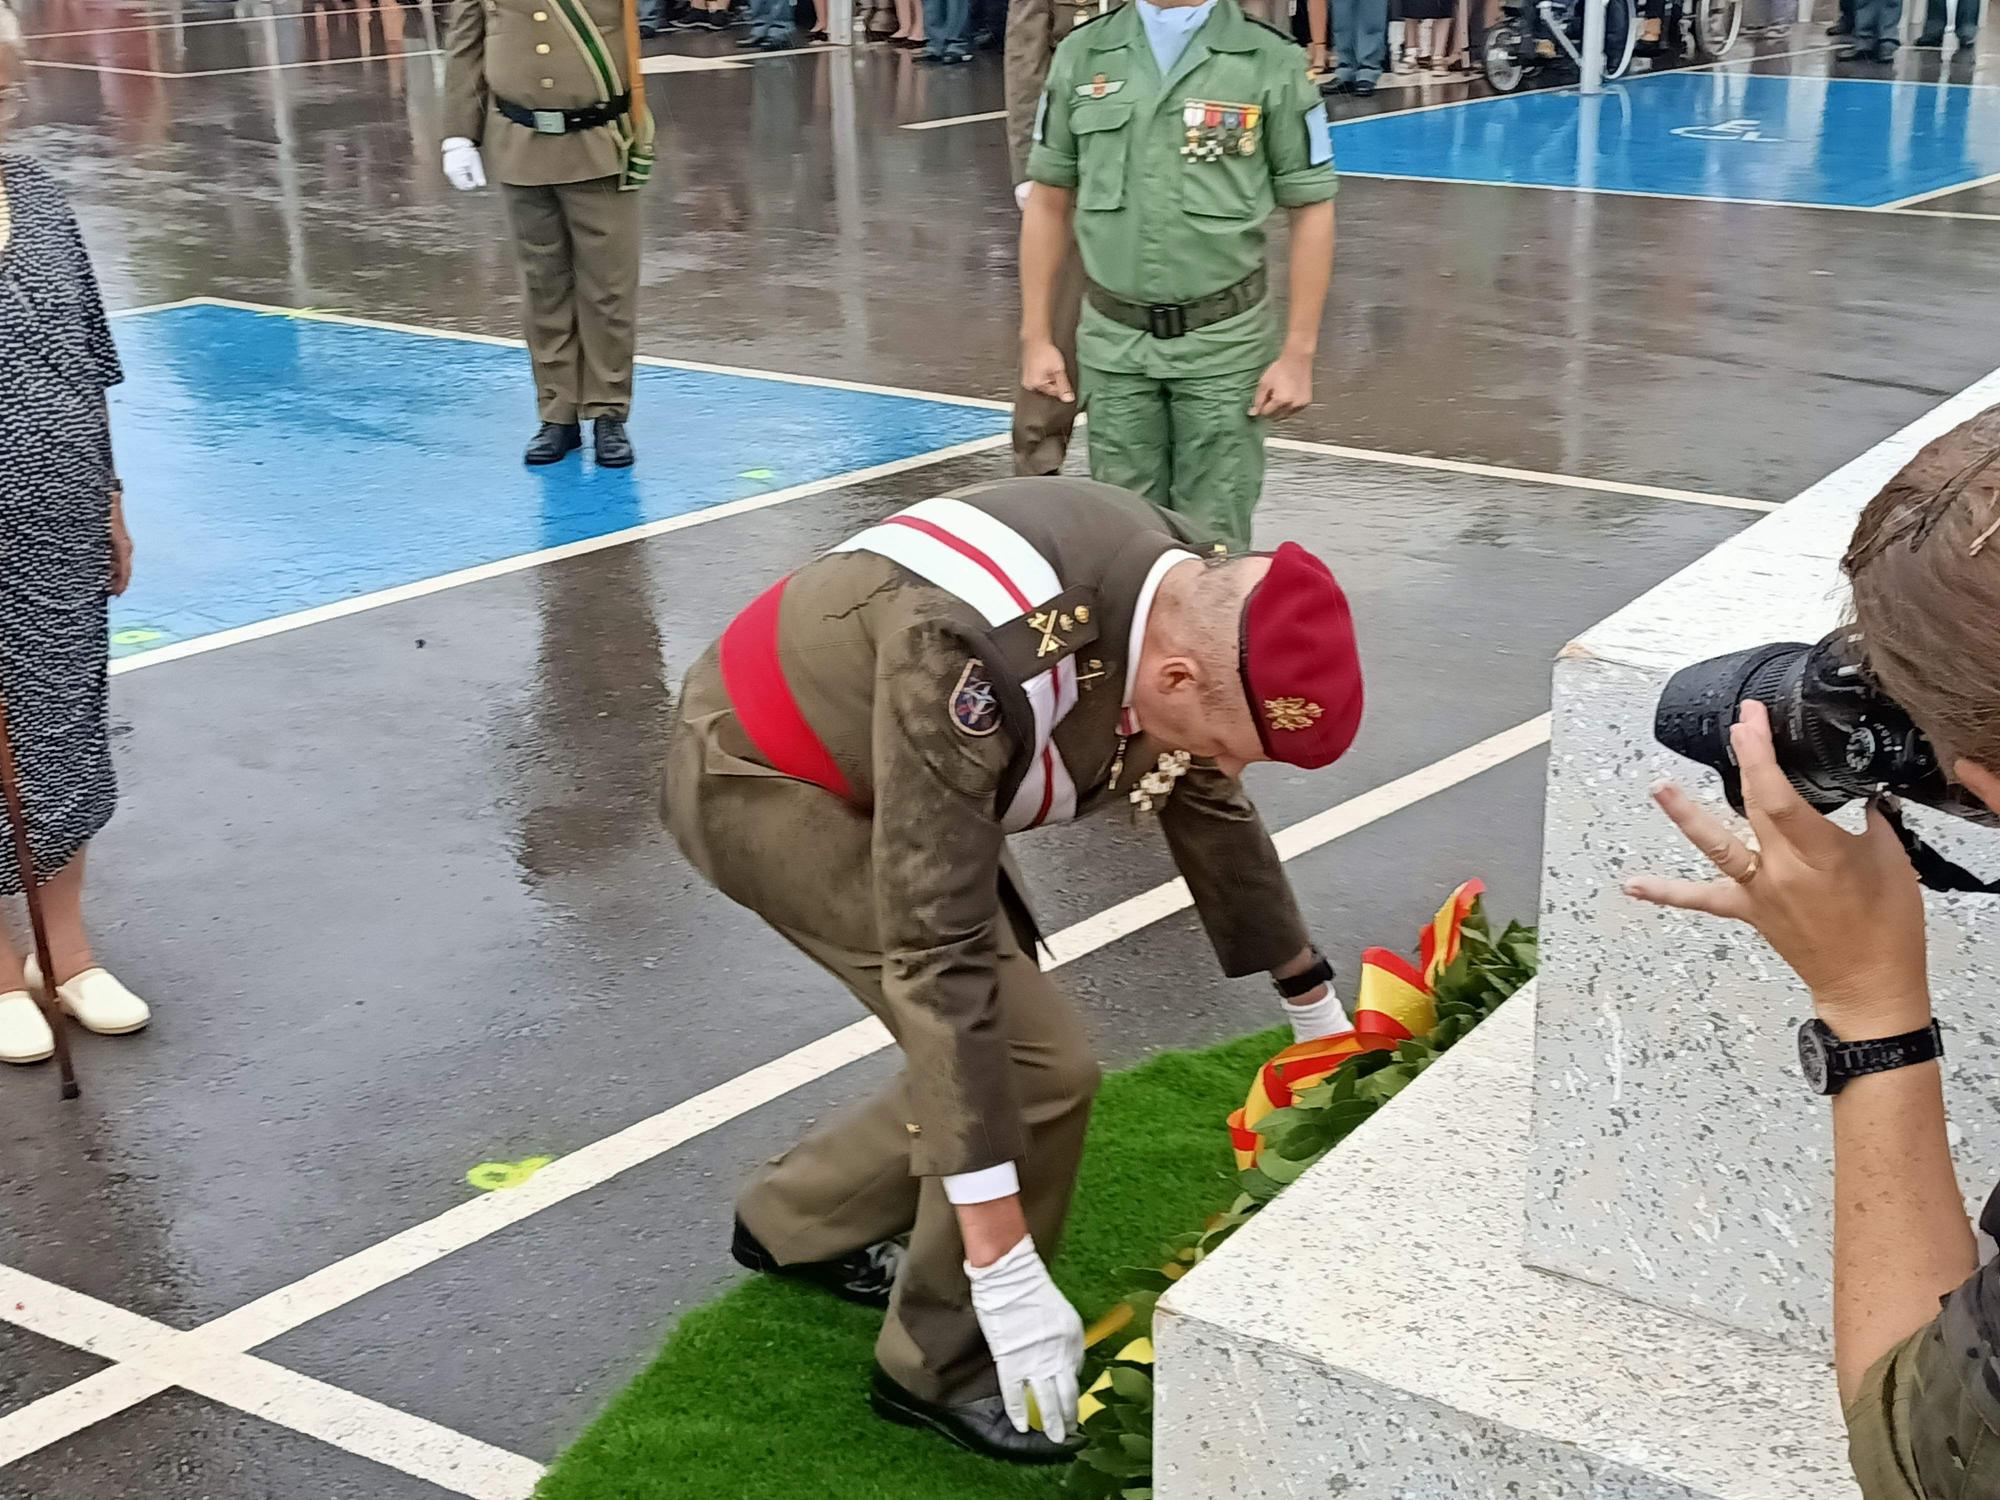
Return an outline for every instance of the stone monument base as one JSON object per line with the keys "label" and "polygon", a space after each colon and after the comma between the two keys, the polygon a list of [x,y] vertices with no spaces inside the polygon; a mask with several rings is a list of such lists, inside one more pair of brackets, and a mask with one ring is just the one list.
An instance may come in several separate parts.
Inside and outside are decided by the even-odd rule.
{"label": "stone monument base", "polygon": [[1157,1320],[1156,1492],[1160,1500],[1327,1500],[1841,1500],[1859,1493],[1848,1471],[1832,1371],[1826,1360],[1755,1335],[1662,1309],[1522,1264],[1535,998],[1530,986],[1462,1042],[1162,1299]]}

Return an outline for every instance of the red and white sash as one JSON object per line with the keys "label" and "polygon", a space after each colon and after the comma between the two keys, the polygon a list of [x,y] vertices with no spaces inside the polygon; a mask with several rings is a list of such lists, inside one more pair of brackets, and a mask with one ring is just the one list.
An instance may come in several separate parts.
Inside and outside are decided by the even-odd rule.
{"label": "red and white sash", "polygon": [[[935,498],[906,509],[834,548],[836,552],[865,551],[887,558],[965,602],[996,627],[1021,617],[1060,594],[1063,587],[1052,565],[1019,532],[959,499]],[[1033,715],[1035,736],[1032,765],[1001,817],[1008,833],[1074,818],[1077,805],[1076,787],[1052,737],[1055,729],[1077,703],[1078,685],[1075,662],[1069,656],[1023,684]]]}

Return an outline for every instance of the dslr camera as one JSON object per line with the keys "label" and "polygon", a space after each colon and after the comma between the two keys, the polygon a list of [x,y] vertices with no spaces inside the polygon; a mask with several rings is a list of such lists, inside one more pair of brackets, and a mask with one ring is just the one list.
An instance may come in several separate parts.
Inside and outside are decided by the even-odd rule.
{"label": "dslr camera", "polygon": [[[1906,799],[1992,828],[2000,819],[1949,781],[1930,742],[1905,711],[1877,686],[1867,669],[1862,632],[1849,626],[1829,634],[1816,643],[1771,643],[1699,662],[1676,673],[1666,684],[1656,710],[1654,733],[1660,744],[1719,773],[1730,806],[1743,811],[1741,778],[1728,737],[1742,701],[1755,699],[1768,707],[1777,762],[1804,801],[1824,814],[1854,800]],[[1885,803],[1923,882],[1938,889],[2000,891],[1953,865],[1914,837]]]}

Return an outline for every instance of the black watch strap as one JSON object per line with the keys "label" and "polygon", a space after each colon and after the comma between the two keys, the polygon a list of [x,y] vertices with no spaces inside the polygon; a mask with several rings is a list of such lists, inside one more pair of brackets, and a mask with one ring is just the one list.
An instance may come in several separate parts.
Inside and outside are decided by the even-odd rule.
{"label": "black watch strap", "polygon": [[1315,945],[1311,950],[1314,961],[1308,968],[1288,978],[1273,978],[1273,984],[1279,995],[1289,1001],[1304,995],[1324,984],[1330,984],[1336,976],[1331,963]]}
{"label": "black watch strap", "polygon": [[1935,1020],[1926,1028],[1895,1036],[1847,1042],[1839,1039],[1823,1021],[1812,1019],[1801,1025],[1798,1035],[1800,1062],[1808,1087],[1821,1096],[1838,1093],[1851,1079],[1935,1060],[1943,1056],[1941,1031]]}

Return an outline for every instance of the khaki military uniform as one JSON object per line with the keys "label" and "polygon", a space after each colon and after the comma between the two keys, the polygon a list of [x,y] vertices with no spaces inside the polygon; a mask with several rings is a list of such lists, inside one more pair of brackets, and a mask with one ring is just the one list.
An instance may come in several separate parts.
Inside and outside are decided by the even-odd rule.
{"label": "khaki military uniform", "polygon": [[1091,475],[1193,516],[1238,547],[1248,545],[1266,462],[1261,421],[1248,415],[1262,376],[1282,347],[1266,273],[1267,221],[1276,208],[1294,209],[1332,200],[1337,187],[1325,110],[1296,42],[1247,17],[1236,0],[1220,0],[1163,77],[1136,7],[1125,7],[1078,29],[1060,45],[1047,77],[1028,168],[1032,181],[1074,191],[1073,228],[1088,282],[1077,338],[1078,390],[1088,411]]}
{"label": "khaki military uniform", "polygon": [[[1028,1225],[1044,1256],[1053,1256],[1067,1212],[1098,1072],[1083,1024],[1033,960],[1037,928],[995,810],[1023,747],[1021,682],[1048,665],[1049,634],[1024,618],[995,628],[963,601],[872,552],[835,552],[811,563],[786,582],[777,619],[778,659],[798,708],[850,789],[850,800],[775,771],[738,721],[714,648],[687,675],[666,774],[665,819],[691,863],[839,979],[889,1028],[906,1057],[902,1075],[762,1170],[738,1202],[742,1222],[784,1264],[820,1261],[910,1231],[911,1245],[877,1350],[884,1370],[920,1398],[954,1404],[994,1394],[997,1378],[971,1308],[956,1219],[939,1179],[1015,1161]],[[1161,555],[1185,543],[1173,519],[1122,492],[1084,480],[1035,479],[972,488],[956,496],[1025,536],[1056,570],[1069,629],[1057,641],[1078,667],[1077,706],[1055,727],[1054,744],[1073,777],[1079,811],[1126,806],[1133,784],[1156,765],[1163,746],[1119,734],[1131,635],[1142,584]],[[1227,974],[1267,971],[1304,951],[1309,940],[1270,837],[1236,781],[1196,764],[1154,813]],[[969,668],[989,676],[1001,717],[968,730],[955,713]]]}
{"label": "khaki military uniform", "polygon": [[[1009,151],[1013,182],[1026,183],[1036,115],[1055,49],[1078,23],[1106,13],[1117,0],[1011,0],[1007,14],[1004,55],[1004,81]],[[1012,434],[1015,472],[1020,475],[1050,475],[1062,469],[1077,413],[1077,405],[1021,386],[1015,397]],[[1073,244],[1057,278],[1051,310],[1051,334],[1063,357],[1073,390],[1078,379],[1076,343],[1083,285],[1082,258]]]}
{"label": "khaki military uniform", "polygon": [[503,115],[498,100],[535,112],[586,109],[627,90],[624,0],[573,0],[595,27],[595,38],[568,23],[560,0],[457,0],[448,31],[444,134],[473,140],[504,196],[524,283],[524,325],[535,374],[541,420],[566,423],[606,416],[625,419],[631,404],[641,234],[638,192],[622,188],[629,125],[614,123],[563,133],[544,133]]}
{"label": "khaki military uniform", "polygon": [[[1987,1500],[2000,1495],[2000,1365],[2000,1262],[1990,1263],[1945,1300],[1939,1316],[1875,1363],[1847,1412],[1851,1460],[1865,1500]],[[1982,1215],[1981,1228],[1990,1236],[2000,1236],[2000,1189],[1996,1191]]]}

